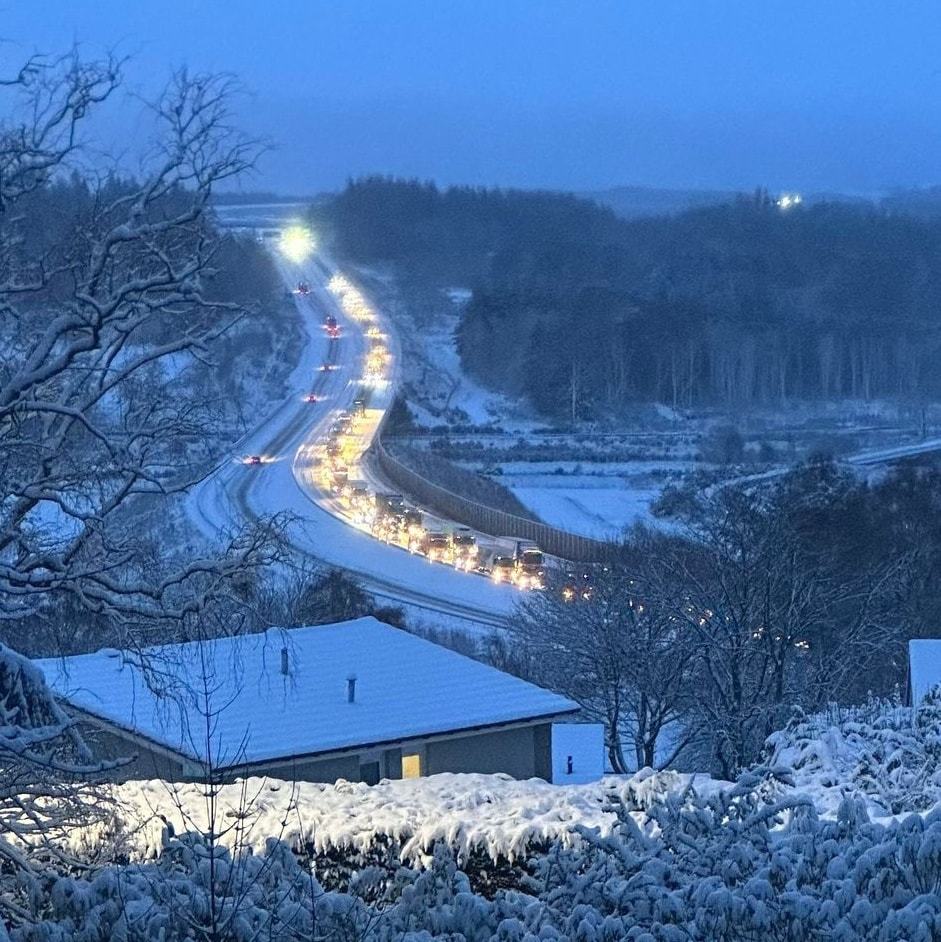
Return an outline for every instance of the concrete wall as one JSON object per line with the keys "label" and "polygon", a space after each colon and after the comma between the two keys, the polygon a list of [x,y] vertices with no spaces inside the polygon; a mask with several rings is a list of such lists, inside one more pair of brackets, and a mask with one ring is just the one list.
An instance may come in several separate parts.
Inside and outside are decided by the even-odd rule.
{"label": "concrete wall", "polygon": [[161,752],[109,731],[89,722],[79,722],[78,729],[96,758],[107,760],[117,760],[126,759],[136,755],[135,759],[108,772],[104,777],[110,780],[119,781],[150,779],[161,779],[167,781],[183,781],[183,763]]}

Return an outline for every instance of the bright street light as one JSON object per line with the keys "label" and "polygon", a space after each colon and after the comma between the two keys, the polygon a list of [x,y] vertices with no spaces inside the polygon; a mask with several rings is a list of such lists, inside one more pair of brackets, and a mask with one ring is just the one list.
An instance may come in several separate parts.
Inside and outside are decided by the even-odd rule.
{"label": "bright street light", "polygon": [[798,193],[782,193],[776,202],[778,207],[782,210],[787,210],[802,203],[802,196]]}
{"label": "bright street light", "polygon": [[299,225],[295,225],[282,230],[279,242],[279,249],[286,258],[295,263],[301,263],[313,253],[315,247],[313,237],[309,229]]}

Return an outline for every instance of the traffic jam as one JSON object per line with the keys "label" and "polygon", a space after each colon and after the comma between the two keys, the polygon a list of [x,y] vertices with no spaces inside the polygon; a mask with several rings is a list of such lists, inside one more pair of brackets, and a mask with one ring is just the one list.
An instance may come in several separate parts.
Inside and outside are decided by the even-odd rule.
{"label": "traffic jam", "polygon": [[[493,581],[528,590],[545,589],[547,559],[537,544],[506,537],[485,537],[483,542],[469,527],[446,523],[407,503],[403,495],[382,490],[359,478],[362,460],[375,429],[379,410],[368,408],[373,392],[387,383],[390,356],[386,340],[376,316],[359,289],[341,274],[333,274],[327,286],[345,315],[362,327],[367,345],[359,387],[350,409],[333,413],[328,429],[314,447],[318,484],[333,500],[333,510],[354,526],[386,544],[463,572],[486,576]],[[306,403],[319,403],[327,399],[323,391],[326,375],[337,370],[336,351],[343,332],[336,315],[325,313],[322,326],[330,342],[327,357],[315,372],[311,390],[304,396]],[[292,235],[289,229],[282,238],[282,250],[291,260],[300,261],[311,252],[310,236],[301,231]],[[562,591],[565,600],[588,598],[588,590],[575,577],[568,574]],[[248,466],[263,465],[274,459],[264,455],[250,455],[241,460]],[[311,293],[310,283],[301,279],[293,290],[294,295],[307,298]]]}
{"label": "traffic jam", "polygon": [[[508,584],[524,589],[544,588],[546,562],[543,552],[534,544],[510,539],[489,538],[484,545],[470,528],[443,522],[408,504],[403,495],[376,489],[356,476],[368,443],[367,431],[376,427],[367,417],[371,391],[386,381],[389,359],[386,340],[371,309],[362,294],[342,275],[332,277],[328,287],[338,300],[344,313],[363,327],[367,345],[360,388],[350,410],[335,412],[327,432],[318,443],[319,483],[335,500],[339,511],[353,524],[382,542],[460,571],[488,576],[495,582]],[[335,316],[324,317],[324,330],[331,339],[340,339],[341,332]]]}

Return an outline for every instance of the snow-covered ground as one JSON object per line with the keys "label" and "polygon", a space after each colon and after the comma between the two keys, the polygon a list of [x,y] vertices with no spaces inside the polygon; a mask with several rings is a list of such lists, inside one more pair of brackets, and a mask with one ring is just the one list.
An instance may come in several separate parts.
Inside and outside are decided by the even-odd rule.
{"label": "snow-covered ground", "polygon": [[483,387],[462,370],[455,339],[462,306],[471,298],[468,288],[453,287],[441,292],[440,306],[432,317],[419,318],[397,298],[394,280],[383,274],[369,269],[359,269],[364,276],[379,286],[390,309],[394,311],[393,322],[401,346],[400,379],[414,415],[421,424],[431,426],[446,424],[497,425],[504,431],[527,431],[535,420],[523,404]]}
{"label": "snow-covered ground", "polygon": [[650,512],[650,505],[659,495],[661,487],[653,485],[647,488],[629,486],[623,483],[607,486],[602,481],[531,475],[521,481],[501,479],[525,505],[548,524],[595,539],[618,538],[623,530],[639,522],[648,523],[654,520]]}

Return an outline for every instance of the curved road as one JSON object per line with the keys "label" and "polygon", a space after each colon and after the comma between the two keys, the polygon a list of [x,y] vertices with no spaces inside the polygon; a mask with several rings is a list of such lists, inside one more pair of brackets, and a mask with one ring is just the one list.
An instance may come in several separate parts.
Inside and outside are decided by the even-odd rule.
{"label": "curved road", "polygon": [[[519,594],[512,588],[476,578],[387,545],[343,521],[331,511],[330,500],[316,485],[314,448],[333,420],[334,412],[349,409],[359,389],[367,343],[362,327],[348,316],[327,285],[336,272],[322,257],[297,265],[280,264],[287,284],[293,286],[304,279],[312,286],[309,296],[295,295],[307,339],[288,385],[296,392],[276,408],[255,431],[241,441],[242,454],[232,457],[196,487],[190,498],[192,517],[210,537],[241,521],[289,510],[296,519],[287,535],[293,547],[315,560],[351,571],[375,596],[494,628],[503,627]],[[341,338],[329,340],[321,324],[329,312],[341,323]],[[392,384],[387,382],[375,391],[382,408],[391,400]],[[262,456],[262,465],[245,465],[245,457],[253,453]],[[321,401],[309,404],[304,397],[314,391]],[[320,371],[323,364],[329,364],[335,369]]]}

